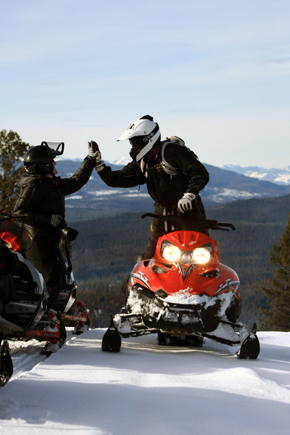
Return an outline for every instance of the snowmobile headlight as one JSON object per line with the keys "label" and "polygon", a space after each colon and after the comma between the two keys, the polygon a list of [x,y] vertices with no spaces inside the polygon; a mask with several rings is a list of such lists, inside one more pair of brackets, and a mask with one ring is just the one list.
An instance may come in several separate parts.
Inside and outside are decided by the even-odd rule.
{"label": "snowmobile headlight", "polygon": [[181,252],[179,248],[173,244],[169,243],[167,243],[162,246],[162,248],[161,253],[163,258],[167,261],[172,262],[177,262],[179,261],[181,256]]}
{"label": "snowmobile headlight", "polygon": [[197,248],[193,251],[192,256],[193,261],[199,264],[204,264],[208,263],[211,259],[211,253],[208,249],[201,247],[199,248]]}

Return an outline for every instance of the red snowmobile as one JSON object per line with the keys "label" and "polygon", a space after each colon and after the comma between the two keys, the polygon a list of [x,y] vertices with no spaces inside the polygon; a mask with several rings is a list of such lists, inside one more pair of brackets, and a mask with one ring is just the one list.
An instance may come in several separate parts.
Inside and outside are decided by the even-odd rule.
{"label": "red snowmobile", "polygon": [[77,327],[84,325],[87,320],[87,310],[82,303],[75,304],[76,294],[76,285],[70,264],[66,263],[59,252],[60,259],[63,265],[65,285],[61,291],[53,309],[46,315],[47,302],[49,297],[43,277],[25,257],[25,252],[31,244],[31,238],[29,232],[15,224],[9,214],[1,212],[0,217],[0,348],[0,386],[6,385],[13,373],[13,366],[10,354],[8,340],[27,340],[34,339],[46,342],[43,352],[49,354],[48,345],[57,344],[60,348],[66,340],[66,330],[62,320],[76,321],[76,333],[80,332]]}
{"label": "red snowmobile", "polygon": [[119,314],[115,315],[108,330],[103,337],[102,347],[104,351],[119,351],[121,344],[120,336],[125,338],[154,333],[158,333],[158,344],[163,345],[191,345],[201,347],[205,338],[232,346],[239,346],[238,358],[256,359],[260,350],[259,342],[256,333],[256,324],[250,332],[246,326],[238,322],[241,309],[240,280],[236,272],[219,261],[217,242],[207,235],[209,230],[236,230],[231,223],[219,223],[214,220],[192,220],[189,213],[179,216],[160,216],[147,213],[141,217],[150,216],[163,220],[176,229],[158,239],[154,257],[148,260],[141,261],[134,266],[129,279],[126,305]]}

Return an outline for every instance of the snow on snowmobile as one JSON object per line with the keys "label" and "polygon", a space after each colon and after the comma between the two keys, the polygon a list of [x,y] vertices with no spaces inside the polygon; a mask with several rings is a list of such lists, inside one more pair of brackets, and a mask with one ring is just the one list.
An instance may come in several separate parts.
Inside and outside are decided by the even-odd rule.
{"label": "snow on snowmobile", "polygon": [[208,230],[236,230],[231,223],[219,223],[215,220],[193,220],[188,212],[181,216],[161,216],[148,213],[141,217],[151,216],[165,221],[173,229],[158,239],[154,257],[137,263],[132,270],[128,283],[126,306],[112,319],[111,324],[103,338],[102,347],[103,351],[119,351],[121,346],[121,337],[125,338],[157,333],[159,345],[189,345],[201,347],[205,338],[231,346],[239,346],[238,357],[242,359],[257,359],[260,349],[259,341],[256,332],[256,323],[250,332],[246,326],[238,322],[241,309],[240,281],[236,272],[219,261],[217,242],[208,235]]}
{"label": "snow on snowmobile", "polygon": [[76,326],[83,325],[87,319],[87,312],[84,305],[80,303],[73,307],[76,296],[76,286],[71,269],[71,265],[67,265],[62,256],[64,270],[66,267],[65,278],[66,286],[61,291],[55,306],[49,313],[45,315],[49,295],[43,277],[36,269],[31,262],[25,258],[25,252],[31,244],[32,239],[28,231],[18,226],[8,213],[2,213],[0,217],[0,339],[0,386],[5,385],[13,374],[13,367],[9,349],[9,344],[7,340],[27,340],[34,339],[47,342],[42,353],[50,354],[48,345],[57,345],[58,349],[63,345],[66,339],[66,331],[62,320],[73,320],[77,322]]}

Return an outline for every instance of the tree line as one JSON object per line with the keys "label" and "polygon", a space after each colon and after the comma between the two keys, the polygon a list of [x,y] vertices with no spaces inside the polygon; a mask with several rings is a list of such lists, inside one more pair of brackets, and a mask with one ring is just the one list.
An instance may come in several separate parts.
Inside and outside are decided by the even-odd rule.
{"label": "tree line", "polygon": [[7,130],[1,130],[0,135],[0,200],[1,210],[5,210],[11,214],[15,200],[19,191],[18,183],[20,178],[24,173],[24,169],[21,163],[24,156],[30,147],[30,145],[21,139],[18,133],[11,131],[7,132]]}

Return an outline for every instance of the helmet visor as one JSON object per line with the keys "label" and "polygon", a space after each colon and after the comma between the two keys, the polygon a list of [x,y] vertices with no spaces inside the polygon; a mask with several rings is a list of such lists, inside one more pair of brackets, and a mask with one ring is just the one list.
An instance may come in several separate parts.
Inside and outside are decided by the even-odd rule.
{"label": "helmet visor", "polygon": [[47,142],[43,141],[40,145],[45,146],[48,156],[49,156],[52,158],[53,158],[59,155],[62,155],[64,151],[64,143],[62,142]]}
{"label": "helmet visor", "polygon": [[144,136],[136,136],[130,139],[129,138],[130,145],[131,143],[132,148],[137,148],[142,149],[146,144],[146,136],[144,139]]}

